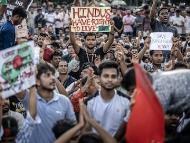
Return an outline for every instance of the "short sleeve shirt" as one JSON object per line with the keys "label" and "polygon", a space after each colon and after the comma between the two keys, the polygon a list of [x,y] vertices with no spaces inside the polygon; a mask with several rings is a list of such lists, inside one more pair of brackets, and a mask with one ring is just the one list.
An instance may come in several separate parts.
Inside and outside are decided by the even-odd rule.
{"label": "short sleeve shirt", "polygon": [[126,95],[121,94],[121,92],[117,91],[114,96],[109,102],[105,102],[101,96],[99,91],[92,97],[90,97],[89,101],[87,98],[87,109],[93,118],[108,132],[113,136],[114,136],[123,121],[128,122],[125,120],[127,120],[129,115],[130,109],[130,104],[129,100]]}
{"label": "short sleeve shirt", "polygon": [[94,61],[96,57],[96,56],[100,56],[100,57],[102,60],[105,54],[103,50],[103,47],[99,47],[101,48],[96,49],[94,53],[92,54],[87,53],[87,51],[85,49],[81,48],[80,49],[78,55],[80,63],[80,67],[82,67],[83,64],[88,62],[93,63],[94,63]]}
{"label": "short sleeve shirt", "polygon": [[[55,141],[55,137],[52,131],[52,129],[55,124],[58,120],[62,120],[64,119],[72,123],[75,123],[76,121],[75,113],[74,113],[72,105],[70,101],[67,97],[54,92],[53,97],[49,102],[45,101],[41,96],[37,94],[37,109],[39,117],[40,117],[42,122],[34,127],[31,137],[30,143],[51,143]],[[24,100],[27,106],[28,99],[28,96],[26,96]]]}

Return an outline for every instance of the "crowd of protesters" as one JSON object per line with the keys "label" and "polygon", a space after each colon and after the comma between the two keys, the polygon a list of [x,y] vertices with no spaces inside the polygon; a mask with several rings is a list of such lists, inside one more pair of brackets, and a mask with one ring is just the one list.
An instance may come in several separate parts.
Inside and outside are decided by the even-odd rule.
{"label": "crowd of protesters", "polygon": [[[46,4],[36,7],[31,7],[27,13],[22,7],[15,8],[9,20],[2,19],[0,27],[0,50],[6,49],[18,44],[31,40],[35,42],[35,48],[40,48],[40,62],[37,66],[36,81],[36,85],[7,99],[0,98],[0,141],[6,143],[12,142],[21,143],[106,143],[126,142],[125,129],[132,109],[131,102],[135,87],[135,79],[133,71],[133,64],[140,64],[149,76],[175,70],[183,69],[186,73],[175,74],[179,79],[173,80],[175,75],[171,78],[169,83],[165,77],[166,82],[162,82],[163,86],[162,93],[167,97],[170,92],[174,95],[174,90],[180,90],[179,94],[190,95],[189,89],[188,80],[185,76],[190,74],[188,70],[190,67],[190,8],[187,6],[158,5],[157,0],[153,0],[152,6],[146,5],[139,7],[134,10],[112,5],[112,12],[111,31],[108,33],[75,33],[71,32],[70,7],[59,5],[55,7],[52,2],[47,6]],[[166,132],[165,142],[170,143],[186,143],[190,142],[190,124],[188,100],[177,98],[185,104],[180,103],[181,112],[165,112]],[[172,32],[174,36],[173,39],[173,45],[171,51],[149,50],[151,41],[150,32]],[[20,24],[26,17],[30,36],[17,39],[15,35],[15,26]],[[166,104],[165,99],[159,98],[164,110],[173,102],[178,103],[171,99],[171,102]],[[179,86],[184,88],[173,89],[174,84],[183,77],[184,82],[179,82]]]}

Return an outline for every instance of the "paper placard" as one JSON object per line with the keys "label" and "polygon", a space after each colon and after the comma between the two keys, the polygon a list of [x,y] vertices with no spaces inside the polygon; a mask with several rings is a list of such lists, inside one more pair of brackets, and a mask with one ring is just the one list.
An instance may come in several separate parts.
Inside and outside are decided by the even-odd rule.
{"label": "paper placard", "polygon": [[169,32],[153,32],[155,33],[151,33],[150,36],[151,37],[150,50],[171,50],[173,43],[172,39],[173,37],[173,33]]}
{"label": "paper placard", "polygon": [[1,86],[3,89],[2,93],[3,98],[6,98],[15,94],[30,87],[36,83],[35,70],[36,72],[36,66],[39,56],[39,50],[34,48],[34,42],[30,41],[17,46],[0,51],[0,80]]}
{"label": "paper placard", "polygon": [[111,7],[72,7],[71,10],[71,18],[72,22],[71,29],[72,32],[110,32],[111,28],[110,21],[111,18],[110,18],[112,14],[111,13]]}

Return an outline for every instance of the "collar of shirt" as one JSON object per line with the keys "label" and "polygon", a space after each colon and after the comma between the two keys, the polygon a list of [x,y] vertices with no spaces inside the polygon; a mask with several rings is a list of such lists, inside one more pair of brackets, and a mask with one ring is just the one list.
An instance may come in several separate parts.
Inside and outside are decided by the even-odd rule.
{"label": "collar of shirt", "polygon": [[42,97],[37,93],[37,99],[49,104],[53,102],[55,102],[59,100],[59,95],[57,95],[54,91],[53,93],[53,98],[49,101],[48,102]]}

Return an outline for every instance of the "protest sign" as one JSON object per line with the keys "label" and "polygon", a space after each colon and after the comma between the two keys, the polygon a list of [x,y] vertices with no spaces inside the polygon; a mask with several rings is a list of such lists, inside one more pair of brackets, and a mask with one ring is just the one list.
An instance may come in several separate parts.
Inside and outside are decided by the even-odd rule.
{"label": "protest sign", "polygon": [[171,50],[173,42],[172,43],[173,33],[169,32],[154,32],[150,34],[151,40],[150,46],[150,50]]}
{"label": "protest sign", "polygon": [[111,8],[109,7],[72,7],[71,10],[71,18],[72,22],[71,29],[72,32],[110,32],[111,28],[110,22],[111,12]]}
{"label": "protest sign", "polygon": [[39,50],[34,48],[34,42],[30,41],[17,46],[0,51],[0,82],[3,89],[2,93],[3,98],[6,98],[15,94],[30,87],[36,83],[35,78],[36,64],[38,63],[39,59]]}

